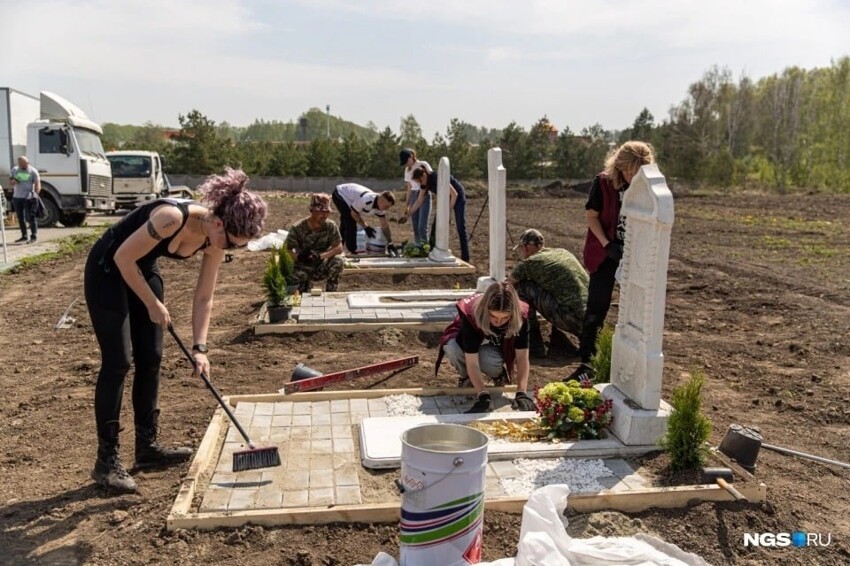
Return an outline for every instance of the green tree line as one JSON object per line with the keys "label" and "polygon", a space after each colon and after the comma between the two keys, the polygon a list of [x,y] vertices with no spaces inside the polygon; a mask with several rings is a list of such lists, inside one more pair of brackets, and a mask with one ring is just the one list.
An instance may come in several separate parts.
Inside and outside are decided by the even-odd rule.
{"label": "green tree line", "polygon": [[398,134],[388,127],[380,131],[371,123],[364,127],[326,114],[314,107],[295,122],[257,121],[246,127],[233,127],[225,122],[218,124],[196,110],[179,117],[180,131],[168,141],[163,135],[164,128],[150,123],[140,126],[104,125],[104,145],[108,148],[132,148],[156,150],[166,155],[170,172],[206,175],[228,166],[241,166],[251,175],[399,178],[398,153],[403,146],[415,148],[419,157],[436,166],[441,156],[449,156],[453,173],[461,179],[486,177],[488,148],[502,147],[504,163],[512,179],[589,179],[601,168],[606,155],[615,145],[631,138],[653,143],[663,172],[670,178],[708,186],[773,188],[781,192],[797,188],[850,192],[850,57],[844,57],[827,67],[808,70],[793,67],[756,81],[744,75],[735,81],[729,69],[714,67],[688,88],[686,96],[658,125],[648,109],[643,109],[628,129],[611,131],[596,123],[575,133],[565,126],[559,133],[545,115],[527,129],[513,122],[501,129],[487,129],[453,118],[444,132],[427,141],[413,114],[401,118]]}

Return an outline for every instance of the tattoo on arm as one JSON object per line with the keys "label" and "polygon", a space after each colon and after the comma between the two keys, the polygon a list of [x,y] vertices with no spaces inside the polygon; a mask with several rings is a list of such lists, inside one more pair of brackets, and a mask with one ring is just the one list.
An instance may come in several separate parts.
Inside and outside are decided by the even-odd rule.
{"label": "tattoo on arm", "polygon": [[152,221],[150,219],[147,223],[147,229],[150,236],[154,239],[158,241],[162,240],[162,238],[158,233]]}

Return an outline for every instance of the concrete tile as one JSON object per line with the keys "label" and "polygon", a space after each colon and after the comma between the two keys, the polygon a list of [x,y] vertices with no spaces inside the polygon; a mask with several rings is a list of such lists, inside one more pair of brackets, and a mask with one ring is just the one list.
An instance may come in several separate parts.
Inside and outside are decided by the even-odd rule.
{"label": "concrete tile", "polygon": [[359,486],[359,478],[356,464],[347,464],[339,467],[334,470],[334,481],[337,486]]}
{"label": "concrete tile", "polygon": [[256,408],[254,412],[255,415],[261,415],[270,416],[274,414],[274,403],[265,402],[261,402],[256,404]]}
{"label": "concrete tile", "polygon": [[304,426],[294,426],[290,428],[290,440],[308,440],[311,438],[313,430],[312,428]]}
{"label": "concrete tile", "polygon": [[363,419],[371,417],[368,412],[352,411],[350,414],[352,424],[360,424]]}
{"label": "concrete tile", "polygon": [[241,422],[242,419],[239,417],[251,417],[254,413],[256,405],[255,403],[241,402],[236,405],[236,406],[233,412]]}
{"label": "concrete tile", "polygon": [[271,431],[271,427],[258,427],[250,426],[247,428],[247,432],[252,441],[257,442],[264,441],[268,441]]}
{"label": "concrete tile", "polygon": [[307,415],[311,414],[311,402],[295,402],[293,405],[293,415]]}
{"label": "concrete tile", "polygon": [[357,458],[355,453],[351,452],[335,452],[332,456],[333,461],[332,466],[335,470],[343,466],[352,464],[359,465],[359,462]]}
{"label": "concrete tile", "polygon": [[347,399],[340,399],[338,400],[333,400],[330,402],[331,408],[331,413],[346,413],[350,411],[349,403]]}
{"label": "concrete tile", "polygon": [[200,508],[201,511],[226,511],[228,505],[231,493],[231,490],[207,490],[203,498]]}
{"label": "concrete tile", "polygon": [[489,463],[488,466],[491,466],[499,478],[502,479],[515,478],[519,476],[519,473],[512,461],[495,461]]}
{"label": "concrete tile", "polygon": [[274,415],[291,415],[293,412],[293,407],[294,403],[290,401],[286,401],[282,402],[275,402]]}
{"label": "concrete tile", "polygon": [[331,424],[331,415],[328,413],[324,414],[312,415],[312,419],[311,424],[312,427],[327,426],[329,427]]}
{"label": "concrete tile", "polygon": [[331,411],[331,401],[312,401],[311,404],[311,415],[329,414]]}
{"label": "concrete tile", "polygon": [[306,415],[294,415],[292,419],[292,427],[310,427],[312,423],[312,418],[310,414]]}
{"label": "concrete tile", "polygon": [[603,487],[603,489],[611,491],[627,491],[630,489],[629,486],[618,477],[616,475],[611,477],[605,477],[597,478],[598,483],[600,483]]}
{"label": "concrete tile", "polygon": [[282,415],[274,415],[271,420],[271,427],[287,427],[291,426],[292,422],[292,415],[288,414]]}
{"label": "concrete tile", "polygon": [[624,459],[606,459],[602,461],[608,469],[611,470],[614,475],[621,478],[633,474],[635,471]]}
{"label": "concrete tile", "polygon": [[[311,442],[311,450],[312,454],[316,455],[329,454],[333,453],[334,449],[333,442],[330,440],[321,440],[313,439]],[[354,450],[352,445],[352,449],[346,451],[350,451]]]}
{"label": "concrete tile", "polygon": [[228,503],[228,511],[246,510],[252,508],[254,504],[257,488],[253,489],[235,490],[231,493],[230,501]]}
{"label": "concrete tile", "polygon": [[306,488],[305,490],[291,491],[283,491],[282,506],[285,507],[307,507],[309,502],[308,498],[309,492]]}
{"label": "concrete tile", "polygon": [[362,502],[360,490],[358,486],[337,486],[335,489],[336,498],[335,499],[335,504],[340,505],[360,505]]}
{"label": "concrete tile", "polygon": [[329,426],[314,426],[312,429],[312,439],[317,440],[332,439],[332,428]]}
{"label": "concrete tile", "polygon": [[258,483],[262,482],[262,476],[263,472],[258,470],[251,470],[234,473],[235,478],[234,489],[256,488]]}
{"label": "concrete tile", "polygon": [[251,427],[259,427],[270,428],[272,425],[272,415],[262,415],[255,412],[251,422]]}
{"label": "concrete tile", "polygon": [[312,470],[308,473],[310,474],[309,483],[311,489],[318,488],[334,487],[334,475],[332,470],[328,469],[318,469],[316,470]]}
{"label": "concrete tile", "polygon": [[288,444],[290,436],[290,427],[273,427],[269,435],[269,442],[274,444],[282,448],[281,444]]}
{"label": "concrete tile", "polygon": [[272,509],[281,507],[282,499],[282,492],[278,489],[265,489],[261,488],[257,492],[254,503],[254,508],[259,509]]}
{"label": "concrete tile", "polygon": [[387,412],[386,401],[382,398],[371,398],[366,400],[368,405],[368,409],[371,415],[375,411],[383,412]]}
{"label": "concrete tile", "polygon": [[279,486],[283,491],[298,490],[305,490],[309,488],[309,470],[293,470],[291,471],[287,471],[287,475],[283,478],[282,482]]}
{"label": "concrete tile", "polygon": [[646,489],[652,486],[645,478],[634,472],[634,474],[630,474],[620,478],[630,489]]}
{"label": "concrete tile", "polygon": [[333,454],[316,454],[314,453],[309,456],[309,464],[310,470],[329,470],[333,469]]}
{"label": "concrete tile", "polygon": [[363,398],[357,398],[349,400],[351,412],[361,412],[368,413],[369,408],[368,401],[370,400]]}
{"label": "concrete tile", "polygon": [[333,413],[331,416],[331,421],[333,426],[347,425],[351,425],[351,418],[350,413],[346,412],[344,413]]}
{"label": "concrete tile", "polygon": [[287,471],[309,471],[309,459],[302,454],[293,454],[291,453],[284,457],[284,461],[283,463]]}
{"label": "concrete tile", "polygon": [[328,488],[309,489],[309,504],[311,507],[316,506],[325,506],[334,504],[334,495],[335,495],[333,487],[326,487]]}
{"label": "concrete tile", "polygon": [[333,439],[352,438],[352,430],[350,425],[346,424],[347,425],[338,425],[332,426],[332,435]]}
{"label": "concrete tile", "polygon": [[336,453],[354,452],[354,443],[353,439],[349,438],[335,438],[333,441],[333,452]]}
{"label": "concrete tile", "polygon": [[299,455],[303,455],[310,454],[311,448],[311,440],[296,440],[292,439],[294,440],[290,440],[289,450],[290,454]]}
{"label": "concrete tile", "polygon": [[498,497],[505,496],[506,493],[500,482],[498,478],[492,477],[494,478],[487,478],[485,482],[485,497]]}

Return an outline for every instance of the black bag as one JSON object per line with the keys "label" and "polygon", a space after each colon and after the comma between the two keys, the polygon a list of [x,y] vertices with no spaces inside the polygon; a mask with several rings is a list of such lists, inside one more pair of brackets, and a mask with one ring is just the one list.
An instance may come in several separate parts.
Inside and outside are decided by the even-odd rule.
{"label": "black bag", "polygon": [[46,214],[46,208],[42,199],[37,195],[39,194],[34,194],[34,198],[33,198],[31,203],[29,203],[32,212],[36,219]]}

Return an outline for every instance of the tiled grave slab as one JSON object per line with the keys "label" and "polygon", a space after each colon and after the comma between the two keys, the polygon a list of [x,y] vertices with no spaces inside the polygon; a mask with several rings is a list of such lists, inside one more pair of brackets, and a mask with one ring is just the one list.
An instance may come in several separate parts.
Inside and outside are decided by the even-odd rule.
{"label": "tiled grave slab", "polygon": [[475,272],[474,266],[455,257],[453,261],[443,262],[438,262],[425,258],[400,258],[378,257],[356,257],[347,259],[343,272],[343,276],[362,274],[373,274],[377,273],[394,274],[408,274],[412,273],[433,274],[466,274]]}
{"label": "tiled grave slab", "polygon": [[[362,420],[360,431],[360,445],[363,465],[368,468],[378,469],[399,467],[402,447],[401,438],[402,432],[419,425],[441,423],[466,424],[473,421],[526,420],[535,416],[535,412],[511,412],[485,415],[448,414],[399,417],[372,417]],[[521,458],[543,458],[558,457],[597,458],[624,457],[643,454],[653,450],[657,450],[657,446],[626,446],[612,435],[602,440],[582,440],[558,443],[544,442],[512,442],[501,439],[492,440],[488,448],[488,457],[491,461]]]}
{"label": "tiled grave slab", "polygon": [[360,308],[402,309],[452,307],[456,302],[473,294],[474,290],[469,289],[465,290],[424,290],[389,292],[358,292],[349,294],[347,299],[348,305],[351,309]]}

